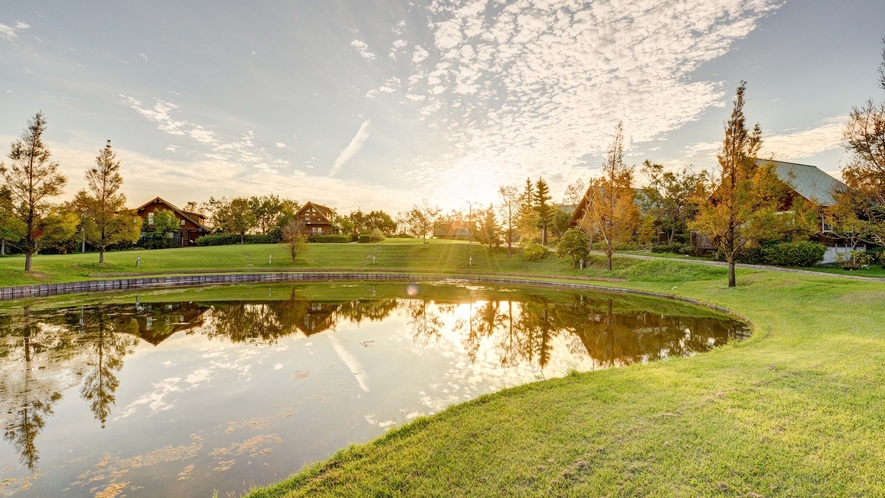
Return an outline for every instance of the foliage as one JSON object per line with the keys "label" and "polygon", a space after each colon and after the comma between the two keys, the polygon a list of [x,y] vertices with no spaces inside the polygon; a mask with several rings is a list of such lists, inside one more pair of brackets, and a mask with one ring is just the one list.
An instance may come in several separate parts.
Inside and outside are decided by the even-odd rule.
{"label": "foliage", "polygon": [[384,237],[395,233],[397,228],[396,222],[386,213],[380,210],[364,213],[360,210],[356,210],[345,216],[339,217],[338,221],[341,232],[355,236],[364,233],[370,233],[376,230],[382,233]]}
{"label": "foliage", "polygon": [[282,236],[287,248],[293,263],[295,262],[297,257],[304,254],[309,248],[304,232],[302,224],[297,219],[290,219],[282,229]]}
{"label": "foliage", "polygon": [[174,247],[176,244],[174,238],[174,234],[180,230],[179,220],[172,211],[163,209],[153,213],[153,216],[143,221],[141,232],[141,238],[138,242],[138,246],[148,249],[158,249]]}
{"label": "foliage", "polygon": [[606,254],[608,270],[612,270],[612,256],[618,245],[632,239],[634,233],[639,224],[639,211],[634,201],[633,178],[633,167],[629,167],[624,163],[623,152],[624,143],[623,126],[620,121],[602,167],[602,176],[593,179],[587,192],[587,206],[579,225],[590,234],[591,240],[598,236],[604,244],[602,248]]}
{"label": "foliage", "polygon": [[344,234],[331,234],[329,235],[311,235],[307,237],[308,242],[317,243],[347,243],[351,242],[351,236]]}
{"label": "foliage", "polygon": [[716,180],[710,184],[711,191],[706,202],[702,203],[697,217],[691,226],[710,238],[714,246],[724,257],[729,266],[728,287],[736,286],[735,267],[737,257],[741,252],[776,233],[778,204],[786,193],[786,185],[778,179],[771,164],[756,167],[756,160],[762,144],[762,131],[757,123],[751,133],[747,128],[744,112],[746,82],[742,81],[738,87],[731,116],[725,127],[725,135],[721,151],[718,155],[720,171]]}
{"label": "foliage", "polygon": [[709,176],[706,171],[694,172],[690,166],[678,172],[664,171],[663,165],[650,163],[647,159],[643,165],[642,171],[648,181],[647,187],[643,190],[640,203],[645,217],[651,220],[656,229],[655,234],[659,230],[665,232],[668,238],[668,244],[673,244],[676,233],[686,233],[689,220],[693,219],[698,209],[698,202],[702,199],[704,192],[708,191]]}
{"label": "foliage", "polygon": [[8,187],[4,185],[0,187],[0,256],[7,254],[10,244],[15,244],[23,237],[26,230],[25,224],[15,216],[15,211],[12,202],[12,194]]}
{"label": "foliage", "polygon": [[522,251],[522,258],[528,261],[533,261],[546,258],[548,255],[548,249],[544,245],[536,243],[530,243],[523,246]]}
{"label": "foliage", "polygon": [[357,242],[360,243],[367,243],[371,242],[371,239],[369,234],[359,234],[357,238]]}
{"label": "foliage", "polygon": [[557,206],[555,210],[551,221],[549,227],[555,237],[561,238],[569,228],[569,224],[571,220],[572,214]]}
{"label": "foliage", "polygon": [[846,270],[857,270],[868,266],[873,261],[873,257],[864,251],[860,251],[850,250],[852,251],[836,253],[836,263]]}
{"label": "foliage", "polygon": [[370,241],[374,242],[378,242],[383,241],[386,237],[384,232],[381,229],[375,228],[369,233]]}
{"label": "foliage", "polygon": [[268,244],[281,242],[282,238],[276,238],[273,234],[265,235],[247,235],[241,239],[240,235],[236,234],[213,234],[201,237],[196,240],[196,246],[213,246],[242,244]]}
{"label": "foliage", "polygon": [[126,209],[126,196],[120,192],[123,180],[120,174],[120,161],[116,160],[116,153],[112,150],[110,139],[96,158],[96,166],[88,170],[85,175],[87,187],[76,195],[74,205],[82,213],[86,239],[91,245],[99,249],[99,263],[103,263],[106,248],[119,243],[136,242],[139,238],[141,227],[141,220]]}
{"label": "foliage", "polygon": [[501,230],[496,218],[494,206],[489,205],[487,209],[480,211],[479,230],[479,238],[480,242],[488,246],[489,251],[492,251],[493,245],[496,246],[501,242],[499,238]]}
{"label": "foliage", "polygon": [[826,251],[826,247],[821,244],[808,241],[792,241],[794,242],[781,243],[762,248],[763,259],[766,264],[778,266],[811,267],[815,266],[821,262]]}
{"label": "foliage", "polygon": [[515,240],[516,231],[518,227],[518,219],[520,195],[519,190],[514,186],[501,186],[498,190],[499,197],[498,214],[502,221],[501,231],[508,248],[508,256],[512,255],[512,244]]}
{"label": "foliage", "polygon": [[25,271],[31,271],[32,256],[39,250],[40,240],[45,234],[45,220],[50,198],[60,195],[67,181],[66,177],[59,172],[59,164],[51,159],[51,152],[44,143],[42,138],[46,127],[46,121],[42,112],[38,112],[29,122],[20,139],[12,143],[7,157],[12,161],[9,167],[0,161],[0,174],[3,178],[10,193],[13,217],[17,219],[24,231],[19,247],[25,254]]}
{"label": "foliage", "polygon": [[578,266],[580,260],[587,260],[590,254],[589,250],[590,238],[584,231],[576,228],[571,228],[566,231],[560,239],[557,245],[557,256],[561,258],[570,257],[574,268]]}
{"label": "foliage", "polygon": [[275,195],[271,194],[262,196],[253,196],[248,199],[248,207],[254,220],[254,227],[260,234],[269,235],[274,231],[280,231],[283,225],[289,221],[293,217],[300,207],[297,201],[286,199],[282,199]]}
{"label": "foliage", "polygon": [[585,182],[580,177],[572,183],[566,186],[561,204],[568,206],[575,206],[580,203],[587,189]]}
{"label": "foliage", "polygon": [[42,236],[39,242],[41,250],[48,249],[54,252],[65,254],[74,250],[78,244],[75,239],[81,219],[79,215],[77,214],[66,205],[51,205],[41,222]]}
{"label": "foliage", "polygon": [[663,244],[650,247],[652,253],[668,253],[684,255],[693,255],[693,247],[689,244],[674,243],[672,244]]}
{"label": "foliage", "polygon": [[539,222],[537,213],[535,209],[535,187],[530,178],[526,178],[524,189],[519,198],[519,206],[517,215],[520,240],[525,243],[526,242],[537,240]]}
{"label": "foliage", "polygon": [[437,218],[440,213],[440,207],[432,206],[425,198],[420,205],[414,205],[412,209],[408,211],[406,220],[408,233],[417,238],[422,238],[425,244],[428,235],[432,235]]}
{"label": "foliage", "polygon": [[533,196],[533,208],[537,216],[537,222],[540,229],[541,227],[541,244],[547,245],[548,226],[553,220],[555,207],[550,204],[552,197],[547,182],[540,176],[535,185]]}

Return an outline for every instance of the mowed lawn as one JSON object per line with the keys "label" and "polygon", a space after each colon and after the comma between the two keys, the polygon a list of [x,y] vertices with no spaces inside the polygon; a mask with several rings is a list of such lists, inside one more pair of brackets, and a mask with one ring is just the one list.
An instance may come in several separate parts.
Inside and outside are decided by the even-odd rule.
{"label": "mowed lawn", "polygon": [[[513,255],[508,257],[506,247],[490,252],[485,246],[460,241],[432,240],[425,244],[415,239],[388,239],[380,243],[360,244],[310,244],[307,252],[293,263],[283,244],[243,245],[107,252],[104,264],[98,264],[98,254],[36,255],[33,261],[33,270],[30,274],[23,272],[24,256],[0,257],[0,286],[76,281],[134,273],[154,274],[199,271],[291,271],[325,269],[347,271],[389,271],[481,273],[497,272],[530,274],[573,275],[624,278],[623,271],[636,263],[628,260],[619,261],[617,271],[610,275],[599,258],[588,270],[572,270],[570,261],[550,257],[537,261],[524,261],[515,247]],[[719,269],[699,270],[705,275],[725,274]],[[142,266],[136,267],[138,256]]]}
{"label": "mowed lawn", "polygon": [[695,357],[566,376],[489,395],[405,425],[372,442],[342,450],[327,461],[313,465],[273,488],[254,490],[250,497],[314,496],[885,496],[885,283],[760,271],[739,273],[739,287],[727,290],[724,279],[672,283],[632,281],[615,285],[674,294],[718,304],[739,312],[754,323],[754,337]]}

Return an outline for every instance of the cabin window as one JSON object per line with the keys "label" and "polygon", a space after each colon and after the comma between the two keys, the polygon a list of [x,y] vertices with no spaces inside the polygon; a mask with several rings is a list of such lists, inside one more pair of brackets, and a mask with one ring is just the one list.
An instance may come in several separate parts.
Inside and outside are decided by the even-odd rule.
{"label": "cabin window", "polygon": [[154,213],[152,212],[148,214],[148,223],[149,225],[153,225],[154,223]]}
{"label": "cabin window", "polygon": [[183,219],[180,220],[180,225],[183,225],[181,226],[185,225],[185,220]]}

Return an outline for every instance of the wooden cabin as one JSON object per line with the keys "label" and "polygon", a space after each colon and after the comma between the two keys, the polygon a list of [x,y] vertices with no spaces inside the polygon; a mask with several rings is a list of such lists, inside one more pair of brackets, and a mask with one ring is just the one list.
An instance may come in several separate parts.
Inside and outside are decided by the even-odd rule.
{"label": "wooden cabin", "polygon": [[180,209],[174,205],[160,197],[157,197],[135,209],[135,213],[144,220],[143,231],[150,231],[153,223],[153,218],[156,212],[164,210],[171,211],[179,221],[180,232],[172,234],[176,242],[175,246],[182,247],[193,246],[199,237],[209,234],[211,231],[205,224],[205,216],[199,213],[188,212]]}
{"label": "wooden cabin", "polygon": [[328,207],[308,201],[296,214],[297,220],[301,223],[303,232],[309,236],[314,235],[329,235],[339,232],[332,226],[332,219],[335,211]]}

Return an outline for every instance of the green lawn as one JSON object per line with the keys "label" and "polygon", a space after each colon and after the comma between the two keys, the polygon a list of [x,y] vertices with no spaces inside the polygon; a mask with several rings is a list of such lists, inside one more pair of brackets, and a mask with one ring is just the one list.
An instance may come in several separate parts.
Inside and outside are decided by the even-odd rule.
{"label": "green lawn", "polygon": [[[534,274],[539,278],[616,278],[600,283],[685,297],[730,308],[755,324],[753,338],[693,357],[570,376],[515,388],[452,407],[432,417],[419,419],[367,444],[353,446],[304,470],[293,461],[295,476],[274,487],[254,491],[253,496],[746,496],[885,496],[885,330],[885,283],[844,278],[754,270],[738,270],[738,288],[725,287],[725,269],[666,259],[647,261],[617,258],[615,272],[605,272],[599,259],[588,271],[573,270],[561,259],[526,262],[499,252],[489,256],[481,246],[447,242],[386,241],[380,244],[316,245],[294,268],[276,246],[238,246],[108,254],[108,268],[95,266],[96,256],[39,256],[34,263],[44,282],[87,278],[90,273],[134,271],[134,256],[142,255],[143,270],[174,272],[218,268],[247,271],[267,266],[267,254],[274,254],[274,269],[329,268],[367,269],[366,254],[376,254],[378,271],[393,270]],[[19,270],[20,258],[4,258],[0,262],[4,284],[29,279]],[[467,268],[467,256],[474,256],[475,267]]]}
{"label": "green lawn", "polygon": [[[380,243],[364,244],[311,244],[307,253],[293,264],[283,245],[242,245],[114,252],[106,253],[104,265],[98,265],[98,254],[41,255],[35,256],[31,275],[23,271],[24,258],[20,256],[0,258],[0,286],[85,280],[103,275],[138,272],[149,273],[182,273],[192,271],[285,271],[319,269],[335,269],[349,271],[419,271],[488,273],[492,272],[630,278],[633,271],[654,272],[656,264],[635,267],[635,262],[625,259],[617,259],[616,270],[612,275],[605,270],[601,258],[594,258],[595,264],[583,271],[572,269],[570,264],[553,256],[537,261],[523,261],[516,249],[512,257],[508,257],[505,247],[490,254],[484,246],[456,241],[434,240],[425,245],[414,239],[389,239]],[[709,279],[724,274],[720,269],[698,270]],[[141,266],[136,268],[136,257],[141,257]],[[375,256],[376,265],[372,265],[371,255]],[[268,255],[272,256],[272,264],[268,264]],[[469,257],[473,257],[473,266],[469,265]]]}
{"label": "green lawn", "polygon": [[523,386],[477,399],[403,426],[368,444],[353,446],[273,487],[254,491],[251,497],[288,496],[880,496],[885,494],[885,311],[885,284],[763,271],[739,273],[739,287],[727,290],[724,279],[687,282],[679,284],[634,281],[618,285],[689,297],[729,307],[750,319],[755,327],[753,338],[694,357],[578,375]]}

